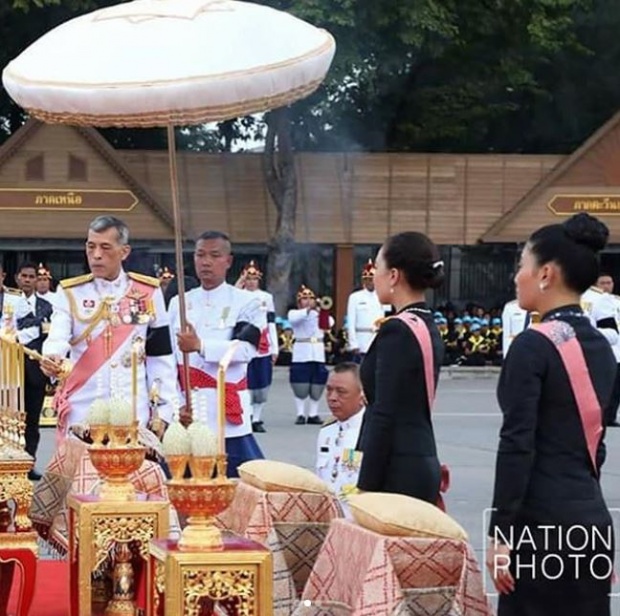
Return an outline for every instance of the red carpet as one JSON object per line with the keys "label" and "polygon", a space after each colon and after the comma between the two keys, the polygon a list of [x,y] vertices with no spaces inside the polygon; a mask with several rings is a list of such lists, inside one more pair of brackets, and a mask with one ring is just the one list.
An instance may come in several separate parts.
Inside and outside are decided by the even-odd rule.
{"label": "red carpet", "polygon": [[[37,576],[35,594],[30,616],[67,616],[69,612],[69,594],[68,563],[63,561],[51,561],[39,560],[37,564]],[[11,616],[16,613],[18,584],[21,583],[20,576],[16,569],[8,612]]]}

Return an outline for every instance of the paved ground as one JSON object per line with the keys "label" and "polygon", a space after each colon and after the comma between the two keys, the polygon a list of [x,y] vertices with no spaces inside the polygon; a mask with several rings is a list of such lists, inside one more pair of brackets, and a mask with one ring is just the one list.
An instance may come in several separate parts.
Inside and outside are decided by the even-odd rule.
{"label": "paved ground", "polygon": [[[483,533],[483,511],[491,505],[496,447],[501,418],[495,399],[496,375],[490,373],[484,377],[464,378],[442,377],[439,389],[434,421],[441,460],[451,466],[452,484],[446,500],[448,510],[467,530],[480,559],[482,559]],[[297,464],[309,468],[313,468],[316,438],[319,428],[315,426],[297,426],[293,424],[295,416],[291,393],[288,386],[286,369],[278,368],[264,419],[268,432],[257,437],[267,457]],[[607,437],[608,457],[604,470],[603,483],[609,507],[620,507],[620,429],[610,431]],[[53,430],[45,428],[40,451],[40,467],[44,468],[53,448]],[[615,599],[613,615],[620,616],[620,599]],[[617,516],[616,537],[620,536],[620,512]],[[323,416],[329,415],[323,403]]]}

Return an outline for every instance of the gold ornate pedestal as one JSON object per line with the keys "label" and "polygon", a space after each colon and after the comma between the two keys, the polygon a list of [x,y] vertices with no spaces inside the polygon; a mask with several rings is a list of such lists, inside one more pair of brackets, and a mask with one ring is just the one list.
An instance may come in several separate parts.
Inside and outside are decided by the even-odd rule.
{"label": "gold ornate pedestal", "polygon": [[228,613],[238,616],[270,616],[273,612],[273,566],[271,552],[259,543],[224,532],[222,550],[188,551],[179,549],[177,541],[156,540],[150,541],[150,554],[147,592],[148,596],[147,616],[200,616],[202,601],[213,601],[226,607]]}
{"label": "gold ornate pedestal", "polygon": [[70,616],[94,616],[92,575],[109,556],[116,544],[131,544],[137,546],[140,557],[148,562],[150,539],[167,537],[169,528],[169,503],[164,500],[138,493],[133,501],[105,501],[96,496],[73,494],[68,497],[69,519]]}

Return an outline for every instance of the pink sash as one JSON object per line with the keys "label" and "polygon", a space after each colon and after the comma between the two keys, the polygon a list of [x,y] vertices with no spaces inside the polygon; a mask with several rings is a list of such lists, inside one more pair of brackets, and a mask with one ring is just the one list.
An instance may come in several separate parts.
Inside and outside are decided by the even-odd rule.
{"label": "pink sash", "polygon": [[[135,325],[122,323],[114,328],[114,334],[110,342],[110,347],[106,353],[106,341],[105,330],[92,340],[73,367],[69,376],[63,384],[58,388],[54,397],[54,407],[57,412],[57,442],[66,437],[68,416],[71,410],[70,397],[82,388],[91,377],[95,373],[116,353],[134,331]],[[136,288],[144,292],[146,299],[151,299],[156,288],[133,281],[128,292]],[[120,302],[126,303],[126,295]]]}
{"label": "pink sash", "polygon": [[[429,410],[431,414],[436,392],[435,386],[434,365],[434,359],[430,332],[424,321],[420,318],[408,312],[402,312],[394,317],[406,324],[418,342],[422,353],[426,388]],[[448,466],[442,463],[441,468],[441,474],[440,493],[444,493],[449,489],[450,479],[450,474]],[[445,511],[445,505],[441,494],[438,497],[437,506],[443,511]]]}
{"label": "pink sash", "polygon": [[582,349],[571,326],[564,321],[551,321],[535,325],[533,329],[548,338],[557,350],[566,370],[572,391],[576,401],[587,445],[588,451],[595,474],[599,475],[596,460],[597,449],[603,432],[602,421],[602,410],[591,379]]}

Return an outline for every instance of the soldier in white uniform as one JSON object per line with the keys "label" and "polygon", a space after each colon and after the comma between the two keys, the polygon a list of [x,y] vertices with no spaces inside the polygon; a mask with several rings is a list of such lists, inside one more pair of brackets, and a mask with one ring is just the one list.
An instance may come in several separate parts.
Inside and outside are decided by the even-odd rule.
{"label": "soldier in white uniform", "polygon": [[[319,425],[323,423],[318,413],[319,402],[329,375],[325,365],[325,357],[324,332],[319,326],[319,310],[317,306],[316,296],[312,290],[302,285],[297,294],[297,302],[298,308],[290,310],[288,314],[288,321],[293,329],[294,339],[292,358],[289,378],[295,399],[297,418],[295,423],[299,425],[308,424]],[[329,317],[330,328],[333,325],[333,319]],[[309,409],[306,413],[306,402],[309,402]]]}
{"label": "soldier in white uniform", "polygon": [[173,414],[173,401],[176,395],[176,369],[170,341],[169,321],[157,279],[123,270],[122,263],[130,254],[128,227],[114,216],[100,216],[90,224],[86,246],[87,259],[92,273],[63,281],[59,285],[48,338],[44,342],[42,351],[46,358],[41,367],[47,376],[58,377],[61,360],[68,355],[73,367],[71,374],[57,393],[58,428],[65,437],[69,426],[87,423],[89,409],[95,399],[111,395],[131,399],[132,354],[137,360],[137,418],[144,427],[150,422],[149,392],[154,385],[158,386],[160,402],[159,418],[169,423]]}
{"label": "soldier in white uniform", "polygon": [[[190,353],[190,388],[197,391],[192,413],[206,419],[210,427],[216,432],[218,426],[216,380],[219,363],[234,342],[236,347],[226,375],[226,419],[225,432],[228,461],[228,476],[238,477],[237,467],[243,462],[264,457],[252,433],[250,396],[247,386],[247,370],[249,362],[256,356],[262,331],[268,326],[266,312],[261,309],[261,301],[254,294],[226,283],[225,278],[233,259],[229,237],[220,232],[210,231],[202,234],[197,241],[194,256],[195,267],[201,286],[186,293],[187,331],[181,332],[178,297],[173,298],[170,305],[171,328],[176,334],[176,349],[180,375],[183,382],[182,353]],[[189,412],[186,408],[183,421],[190,422]]]}
{"label": "soldier in white uniform", "polygon": [[[2,265],[0,263],[0,329],[6,333],[15,333],[18,328],[18,321],[31,314],[31,309],[22,291],[4,286],[4,282],[6,274]],[[30,328],[26,330],[20,330],[17,334],[19,341],[23,344],[27,344],[36,338],[39,334],[38,328]]]}
{"label": "soldier in white uniform", "polygon": [[261,333],[257,355],[250,363],[248,367],[248,387],[251,396],[252,412],[252,428],[254,432],[262,433],[266,432],[262,418],[262,413],[266,403],[269,389],[272,383],[273,375],[273,366],[277,360],[279,351],[278,336],[275,321],[276,316],[273,296],[260,288],[260,282],[264,275],[253,260],[244,267],[236,286],[250,292],[259,299],[262,311],[266,314],[267,326]]}
{"label": "soldier in white uniform", "polygon": [[320,430],[317,442],[316,467],[316,474],[330,486],[339,499],[347,516],[349,513],[345,502],[348,494],[355,491],[361,462],[361,452],[356,449],[363,419],[364,405],[358,366],[351,362],[344,362],[335,366],[328,379],[326,397],[333,419],[325,423]]}
{"label": "soldier in white uniform", "polygon": [[519,306],[516,299],[505,304],[502,314],[502,353],[505,358],[510,345],[516,336],[527,328],[529,324],[528,313]]}
{"label": "soldier in white uniform", "polygon": [[[605,413],[605,425],[609,427],[620,427],[620,422],[617,421],[617,417],[618,407],[620,403],[620,336],[617,341],[611,345],[617,364],[616,380],[610,401]],[[614,314],[618,331],[620,331],[620,297],[613,294],[614,288],[614,281],[612,275],[606,272],[600,272],[595,286],[605,295],[609,295],[612,300],[615,309]]]}
{"label": "soldier in white uniform", "polygon": [[167,289],[171,283],[175,278],[175,274],[166,266],[165,266],[159,270],[157,276],[160,282],[160,286],[163,294],[165,294]]}
{"label": "soldier in white uniform", "polygon": [[375,324],[377,320],[385,316],[385,311],[374,290],[374,281],[375,265],[370,259],[362,271],[362,289],[354,292],[349,297],[347,307],[347,330],[349,347],[356,361],[360,361],[366,353],[374,337],[376,328]]}
{"label": "soldier in white uniform", "polygon": [[52,275],[50,270],[41,263],[39,263],[36,273],[37,277],[36,284],[36,296],[42,298],[49,302],[53,307],[57,297],[55,292],[51,290]]}
{"label": "soldier in white uniform", "polygon": [[614,298],[610,293],[604,291],[596,286],[592,286],[581,295],[581,305],[582,309],[591,322],[613,347],[619,342],[618,326],[616,320],[616,304]]}

